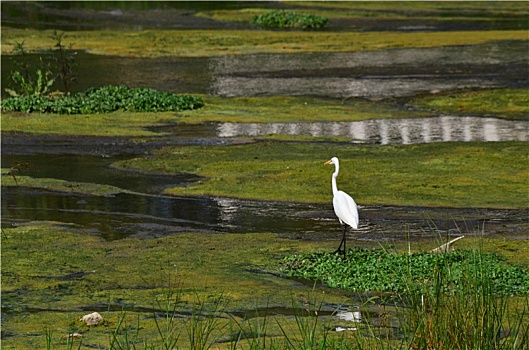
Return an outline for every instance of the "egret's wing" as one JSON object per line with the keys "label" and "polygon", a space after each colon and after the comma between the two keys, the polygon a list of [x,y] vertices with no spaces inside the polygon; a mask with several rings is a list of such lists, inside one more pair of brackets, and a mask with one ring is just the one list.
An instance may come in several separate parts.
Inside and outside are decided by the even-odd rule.
{"label": "egret's wing", "polygon": [[358,227],[358,221],[359,221],[357,205],[351,196],[342,191],[338,191],[333,199],[333,204],[335,212],[339,219],[355,229],[359,228]]}

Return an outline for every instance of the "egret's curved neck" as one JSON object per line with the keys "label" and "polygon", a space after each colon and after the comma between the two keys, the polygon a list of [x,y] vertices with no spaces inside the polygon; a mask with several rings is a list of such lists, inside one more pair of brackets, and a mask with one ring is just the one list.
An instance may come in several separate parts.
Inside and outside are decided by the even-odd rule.
{"label": "egret's curved neck", "polygon": [[335,164],[335,171],[332,176],[332,188],[333,194],[336,194],[338,192],[336,179],[339,173],[339,164]]}

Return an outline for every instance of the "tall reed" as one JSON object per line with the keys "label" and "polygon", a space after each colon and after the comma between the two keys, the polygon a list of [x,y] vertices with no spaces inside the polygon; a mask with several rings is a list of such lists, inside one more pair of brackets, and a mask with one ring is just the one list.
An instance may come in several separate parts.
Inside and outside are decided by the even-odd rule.
{"label": "tall reed", "polygon": [[[398,310],[399,325],[403,332],[406,348],[432,350],[445,349],[525,349],[529,347],[528,324],[524,319],[528,312],[528,297],[519,297],[497,294],[493,287],[493,272],[488,267],[483,259],[482,250],[477,248],[460,270],[453,269],[449,259],[440,259],[441,262],[432,273],[432,279],[429,285],[418,286],[410,282],[408,292],[402,298],[405,308]],[[516,308],[514,302],[526,298],[522,309]],[[454,274],[458,274],[457,279],[451,278]]]}

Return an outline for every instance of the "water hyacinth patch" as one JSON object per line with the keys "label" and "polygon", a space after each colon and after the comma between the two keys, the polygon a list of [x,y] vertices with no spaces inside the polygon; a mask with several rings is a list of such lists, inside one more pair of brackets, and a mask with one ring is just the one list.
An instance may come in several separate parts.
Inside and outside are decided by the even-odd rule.
{"label": "water hyacinth patch", "polygon": [[328,21],[327,18],[315,15],[299,14],[293,11],[273,11],[266,14],[256,16],[252,19],[251,23],[263,28],[290,28],[313,29],[318,29],[326,25]]}
{"label": "water hyacinth patch", "polygon": [[204,104],[200,97],[192,95],[177,95],[167,92],[163,92],[147,88],[136,88],[132,89],[122,85],[118,86],[110,85],[98,88],[91,88],[85,91],[72,95],[63,95],[51,97],[43,96],[19,96],[5,99],[1,101],[1,109],[5,111],[18,111],[28,113],[34,112],[64,114],[96,114],[112,112],[118,110],[122,110],[138,112],[160,112],[189,110],[201,108]]}
{"label": "water hyacinth patch", "polygon": [[416,292],[423,292],[434,285],[440,287],[446,292],[454,292],[459,291],[463,288],[479,292],[478,288],[492,288],[495,294],[504,295],[523,295],[529,293],[529,274],[524,269],[507,263],[504,258],[496,254],[466,250],[437,254],[426,252],[409,254],[405,253],[392,253],[379,249],[369,249],[355,248],[348,250],[345,260],[341,255],[328,253],[312,253],[287,256],[283,261],[282,272],[291,277],[320,280],[331,287],[335,287],[356,292],[393,292],[397,293]]}

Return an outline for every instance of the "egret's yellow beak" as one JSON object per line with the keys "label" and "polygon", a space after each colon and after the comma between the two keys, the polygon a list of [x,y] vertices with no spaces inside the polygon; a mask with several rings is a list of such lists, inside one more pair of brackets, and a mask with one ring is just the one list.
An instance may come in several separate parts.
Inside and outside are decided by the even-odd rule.
{"label": "egret's yellow beak", "polygon": [[327,165],[332,163],[332,160],[330,160],[326,162],[325,161],[324,165]]}

